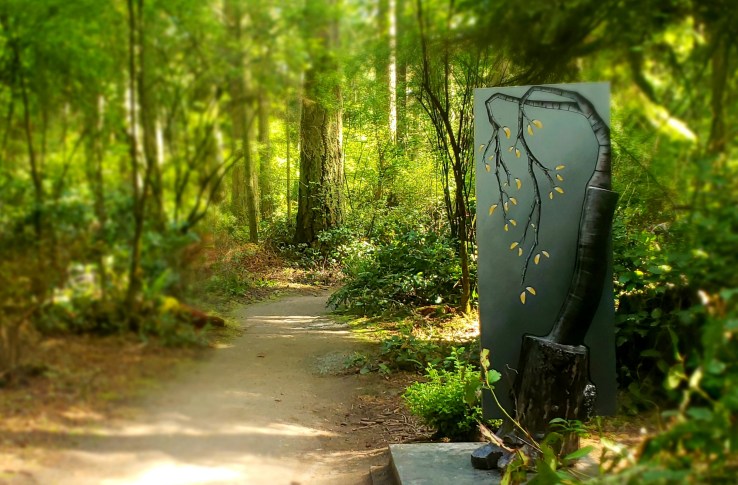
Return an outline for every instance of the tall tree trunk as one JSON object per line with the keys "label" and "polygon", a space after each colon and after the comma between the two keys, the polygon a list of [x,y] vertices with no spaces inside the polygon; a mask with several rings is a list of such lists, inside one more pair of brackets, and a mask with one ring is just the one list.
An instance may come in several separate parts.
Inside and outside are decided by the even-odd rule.
{"label": "tall tree trunk", "polygon": [[[17,76],[15,80],[20,91],[23,110],[23,127],[28,157],[29,169],[34,191],[34,201],[32,215],[32,220],[35,238],[34,247],[37,270],[33,272],[32,285],[31,289],[40,303],[45,300],[45,284],[43,276],[44,272],[45,237],[43,211],[45,202],[45,194],[43,184],[43,176],[40,162],[35,146],[30,102],[26,76],[22,68],[21,49],[16,39],[9,43],[13,58],[13,67],[12,72]],[[4,22],[3,27],[7,28]]]}
{"label": "tall tree trunk", "polygon": [[145,204],[148,182],[144,179],[142,186],[139,176],[138,147],[137,139],[138,135],[138,125],[136,103],[136,88],[138,75],[137,64],[137,53],[140,47],[138,40],[139,33],[138,24],[143,0],[138,0],[138,10],[133,0],[127,0],[129,20],[129,121],[129,150],[133,199],[134,234],[131,241],[128,289],[127,287],[125,307],[128,314],[128,324],[130,329],[137,330],[138,326],[138,298],[143,286],[142,274],[140,266],[141,252],[141,240],[143,231],[145,212]]}
{"label": "tall tree trunk", "polygon": [[87,139],[86,148],[86,173],[88,185],[93,196],[95,213],[97,221],[97,226],[95,230],[94,256],[97,267],[100,292],[102,300],[106,300],[108,287],[107,270],[104,257],[106,252],[105,229],[108,217],[104,197],[105,189],[103,171],[103,164],[104,150],[102,144],[104,133],[105,100],[102,95],[98,95],[92,100],[89,117],[87,122],[90,135]]}
{"label": "tall tree trunk", "polygon": [[273,179],[274,178],[273,167],[273,154],[272,150],[269,130],[270,112],[270,101],[268,93],[264,88],[259,88],[258,101],[258,131],[259,153],[259,182],[260,212],[262,219],[267,220],[271,219],[275,209],[275,199]]}
{"label": "tall tree trunk", "polygon": [[707,148],[707,152],[712,155],[716,155],[724,152],[726,148],[728,139],[725,121],[725,95],[727,86],[729,54],[730,47],[726,38],[726,33],[719,30],[710,32],[714,46],[711,61],[711,101],[712,121]]}
{"label": "tall tree trunk", "polygon": [[149,52],[146,30],[144,8],[144,0],[138,0],[137,41],[138,55],[137,80],[139,124],[143,149],[145,176],[145,192],[150,189],[152,222],[157,230],[163,231],[166,217],[164,212],[162,175],[159,160],[157,146],[156,106],[153,88],[152,63],[148,60]]}
{"label": "tall tree trunk", "polygon": [[389,27],[388,32],[389,53],[388,68],[388,76],[387,95],[389,99],[388,108],[388,126],[391,143],[397,143],[397,0],[388,0]]}
{"label": "tall tree trunk", "polygon": [[285,118],[285,128],[286,150],[286,216],[288,221],[291,221],[291,206],[292,202],[291,197],[292,192],[291,169],[291,121],[288,114]]}
{"label": "tall tree trunk", "polygon": [[408,68],[407,55],[403,46],[397,47],[397,39],[403,39],[403,36],[409,35],[409,28],[405,13],[406,4],[406,0],[393,0],[396,2],[394,14],[396,28],[395,43],[396,81],[395,97],[396,101],[396,117],[397,129],[395,137],[398,143],[405,144],[407,137],[407,70]]}
{"label": "tall tree trunk", "polygon": [[344,176],[342,150],[342,128],[341,91],[337,73],[339,69],[332,51],[338,42],[336,1],[327,1],[320,4],[308,1],[305,17],[314,22],[309,37],[319,41],[311,53],[312,65],[305,75],[300,130],[300,179],[295,240],[299,243],[314,244],[320,232],[341,225],[343,221],[343,196],[342,187]]}
{"label": "tall tree trunk", "polygon": [[21,72],[20,79],[24,118],[24,128],[31,176],[34,189],[34,204],[32,218],[35,236],[35,247],[37,271],[35,271],[32,283],[32,290],[40,302],[45,300],[44,270],[45,262],[45,254],[44,207],[45,197],[42,174],[34,145],[29,99],[25,76]]}
{"label": "tall tree trunk", "polygon": [[244,60],[245,55],[241,45],[242,39],[243,15],[238,0],[225,0],[226,19],[231,38],[237,46],[229,52],[231,71],[229,82],[229,92],[231,99],[232,139],[235,143],[240,142],[243,153],[243,162],[236,166],[232,173],[232,198],[231,203],[234,213],[239,220],[248,222],[250,241],[254,243],[258,242],[258,216],[256,199],[254,166],[251,148],[253,113],[249,106],[248,91],[246,83]]}

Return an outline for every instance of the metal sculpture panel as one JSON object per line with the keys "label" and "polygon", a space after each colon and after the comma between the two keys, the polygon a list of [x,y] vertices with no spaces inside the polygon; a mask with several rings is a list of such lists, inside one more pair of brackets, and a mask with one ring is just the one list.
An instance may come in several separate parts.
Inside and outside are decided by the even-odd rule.
{"label": "metal sculpture panel", "polygon": [[[558,344],[577,346],[583,343],[590,349],[590,376],[597,389],[596,414],[612,414],[615,404],[613,301],[610,238],[610,224],[617,196],[610,188],[609,87],[608,83],[589,83],[476,89],[475,94],[475,129],[477,196],[478,273],[482,346],[491,350],[492,366],[504,375],[495,392],[507,410],[513,411],[509,392],[517,376],[521,346],[525,335],[536,336]],[[485,416],[500,417],[500,412],[485,398]]]}

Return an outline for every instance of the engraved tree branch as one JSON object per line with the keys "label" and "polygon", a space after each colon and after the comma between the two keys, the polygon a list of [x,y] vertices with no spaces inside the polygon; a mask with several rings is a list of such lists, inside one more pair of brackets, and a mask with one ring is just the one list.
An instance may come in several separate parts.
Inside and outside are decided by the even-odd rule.
{"label": "engraved tree branch", "polygon": [[[521,98],[497,92],[485,102],[492,133],[487,144],[483,146],[482,160],[488,173],[493,170],[498,191],[498,201],[489,207],[489,216],[501,207],[503,218],[503,229],[507,232],[518,226],[519,221],[510,216],[510,207],[519,203],[512,191],[512,176],[505,156],[520,158],[525,155],[527,172],[533,189],[533,197],[522,232],[510,245],[510,250],[517,250],[518,256],[526,255],[521,278],[522,291],[520,295],[521,302],[525,305],[526,291],[534,296],[537,291],[532,287],[525,284],[531,261],[537,265],[542,257],[550,257],[548,251],[540,248],[539,236],[542,207],[542,191],[547,187],[549,199],[553,199],[555,193],[564,194],[564,189],[559,183],[565,180],[560,172],[566,167],[562,165],[550,167],[530,148],[529,139],[539,129],[543,128],[542,122],[529,116],[525,109],[531,107],[571,112],[582,116],[589,122],[598,143],[598,158],[594,172],[587,185],[610,189],[609,172],[610,150],[609,129],[589,101],[579,93],[554,87],[532,86]],[[502,125],[494,115],[492,104],[497,101],[515,103],[518,107],[515,142],[507,147],[507,155],[503,155],[502,144],[513,135],[510,128]],[[530,97],[537,93],[543,93],[565,98],[565,100],[537,100]],[[521,189],[523,182],[516,177],[514,181],[517,191]]]}

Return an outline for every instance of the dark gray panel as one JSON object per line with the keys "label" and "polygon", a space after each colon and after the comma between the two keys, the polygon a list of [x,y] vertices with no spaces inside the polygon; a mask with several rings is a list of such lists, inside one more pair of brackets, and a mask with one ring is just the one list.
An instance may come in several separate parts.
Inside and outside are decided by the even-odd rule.
{"label": "dark gray panel", "polygon": [[[485,103],[496,92],[518,97],[524,95],[530,86],[475,89],[475,143],[476,151],[478,266],[482,346],[490,349],[492,366],[503,373],[503,380],[498,384],[496,393],[506,408],[510,408],[508,393],[515,375],[522,336],[527,333],[542,336],[549,332],[565,298],[573,272],[580,219],[586,184],[593,173],[597,159],[598,145],[588,120],[579,113],[533,106],[526,107],[522,132],[518,132],[519,114],[518,104],[502,99],[492,102],[491,109],[497,123],[510,129],[510,137],[500,128],[497,138],[501,146],[499,153],[509,173],[509,178],[494,162],[494,141],[490,142],[493,131]],[[600,305],[585,342],[591,352],[591,377],[598,390],[597,411],[600,415],[614,412],[616,387],[615,381],[612,273],[611,261],[603,261],[608,267],[607,278]],[[609,126],[609,84],[605,83],[557,85],[563,89],[580,93],[589,99],[604,122]],[[529,99],[543,101],[566,101],[561,97],[539,92]],[[527,153],[518,135],[522,135],[527,145],[543,167],[528,162]],[[488,398],[485,402],[485,415],[499,418],[499,412]],[[538,182],[540,204],[535,203],[534,177]],[[535,248],[535,230],[529,224],[537,220],[539,209],[540,215]],[[502,205],[508,203],[509,212],[504,218]],[[517,202],[504,196],[500,201],[500,188]],[[494,204],[498,204],[491,216],[488,211]],[[527,261],[528,268],[523,282],[522,275]],[[525,303],[521,303],[521,292],[525,292]],[[496,169],[502,175],[498,180]]]}

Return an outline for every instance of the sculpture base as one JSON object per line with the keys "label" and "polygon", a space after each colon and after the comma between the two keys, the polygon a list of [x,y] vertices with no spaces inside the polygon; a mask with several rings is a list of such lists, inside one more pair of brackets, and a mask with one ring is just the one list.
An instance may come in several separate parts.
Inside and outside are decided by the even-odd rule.
{"label": "sculpture base", "polygon": [[[512,397],[515,404],[514,415],[516,420],[534,440],[541,441],[549,431],[561,432],[564,440],[553,444],[562,456],[575,451],[579,446],[579,437],[574,433],[567,433],[566,430],[552,429],[550,421],[556,418],[584,421],[590,417],[594,405],[595,393],[594,387],[589,381],[589,359],[588,350],[584,345],[572,346],[559,344],[542,337],[526,335],[523,340],[518,368],[518,375],[513,386]],[[497,436],[509,448],[497,462],[497,468],[503,468],[510,462],[510,458],[519,450],[534,458],[536,454],[535,447],[531,447],[530,438],[513,423],[508,421],[497,431]],[[490,461],[478,457],[471,462],[486,466]],[[474,452],[481,455],[485,452],[480,448]]]}

